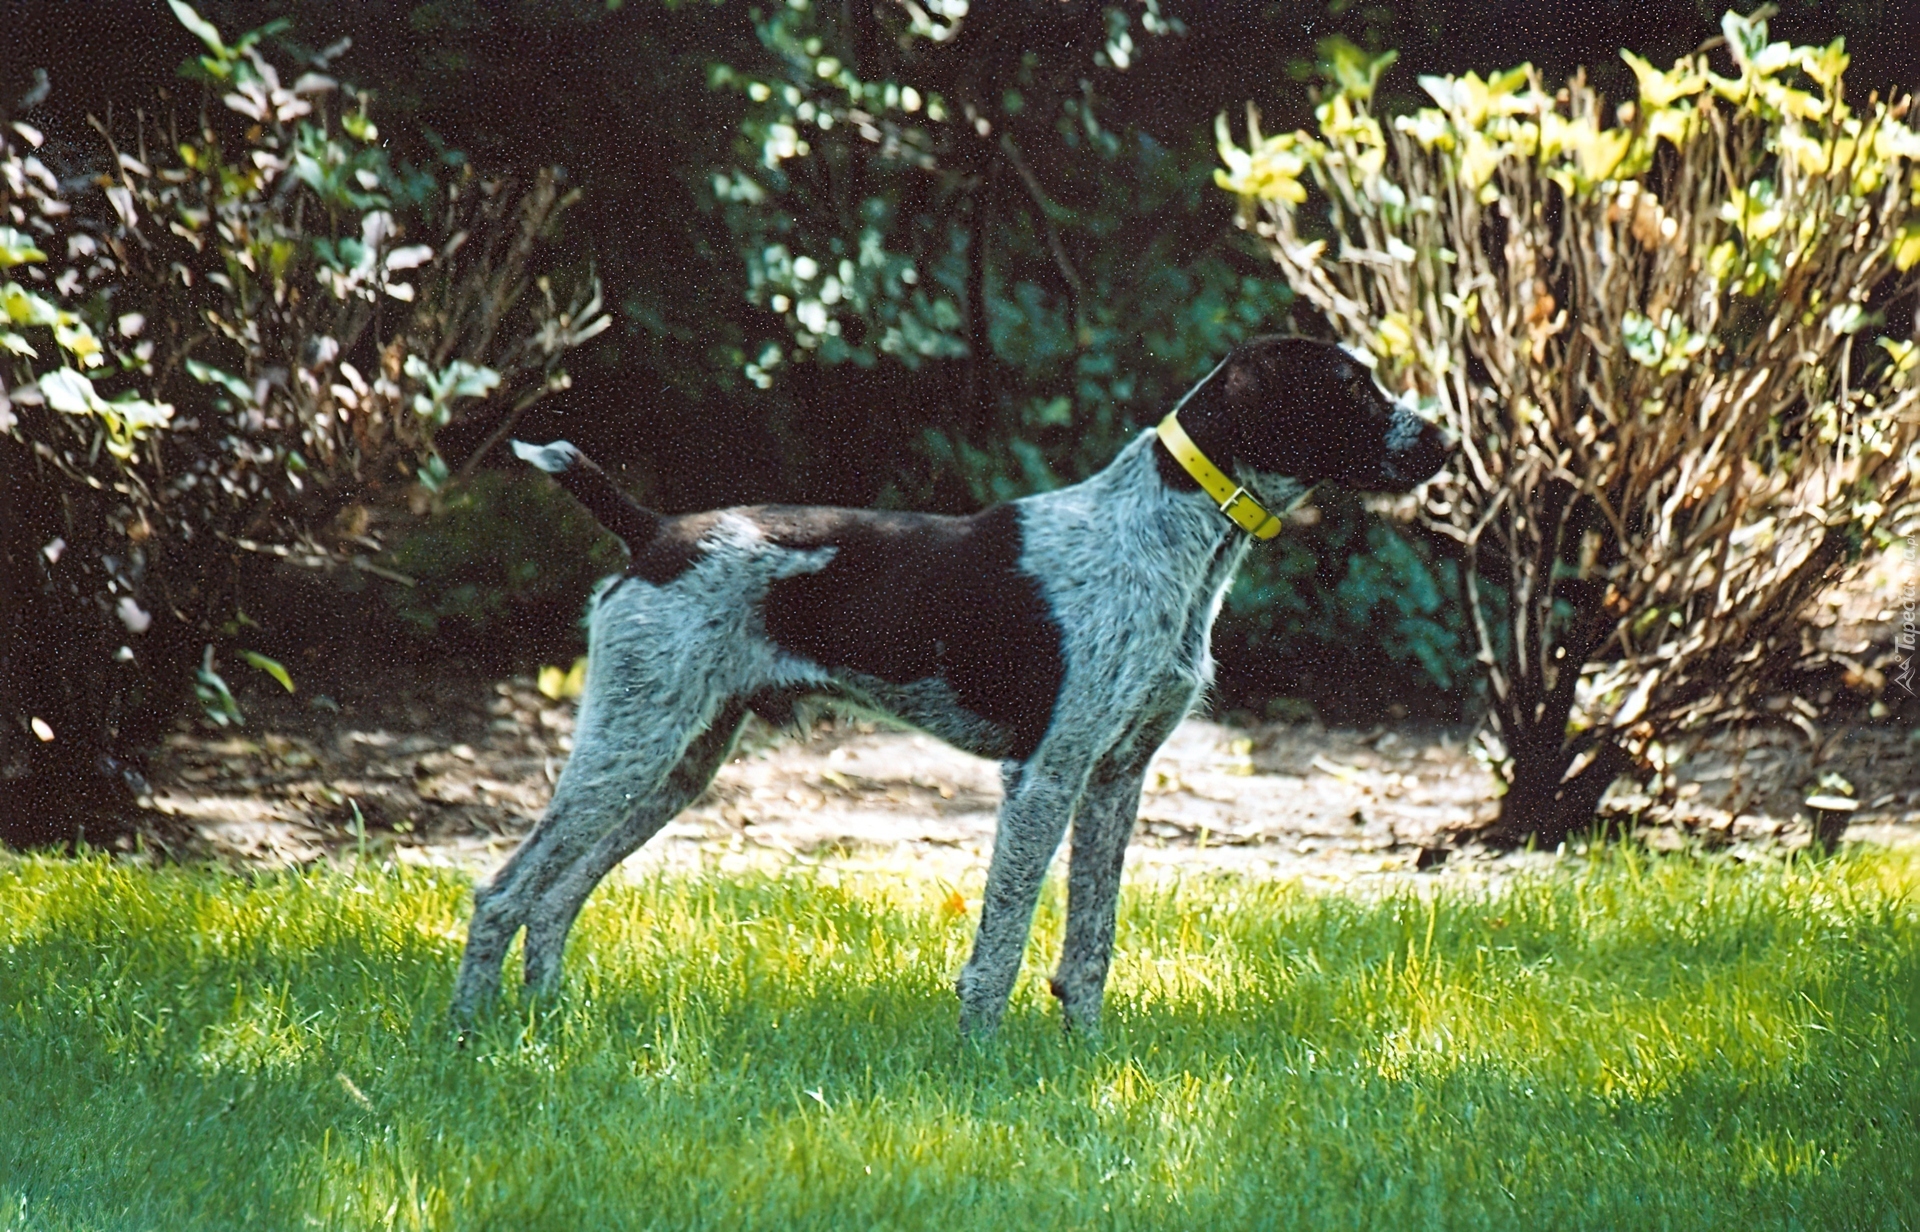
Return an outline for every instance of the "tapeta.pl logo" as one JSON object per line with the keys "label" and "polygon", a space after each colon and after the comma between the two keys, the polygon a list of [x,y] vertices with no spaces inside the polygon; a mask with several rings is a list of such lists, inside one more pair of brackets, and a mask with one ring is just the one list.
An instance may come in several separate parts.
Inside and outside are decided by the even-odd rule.
{"label": "tapeta.pl logo", "polygon": [[1907,566],[1900,596],[1902,619],[1894,642],[1902,656],[1897,660],[1898,672],[1893,680],[1910,695],[1914,694],[1914,661],[1916,645],[1920,640],[1920,592],[1916,588],[1914,577],[1916,550],[1916,536],[1910,533],[1904,540],[1904,555]]}

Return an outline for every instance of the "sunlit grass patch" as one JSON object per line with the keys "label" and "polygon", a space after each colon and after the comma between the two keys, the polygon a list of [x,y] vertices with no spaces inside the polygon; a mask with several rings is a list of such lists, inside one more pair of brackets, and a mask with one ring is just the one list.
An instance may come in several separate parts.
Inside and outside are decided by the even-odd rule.
{"label": "sunlit grass patch", "polygon": [[1061,928],[1059,894],[1042,904],[1028,970],[1000,1039],[983,1049],[958,1043],[950,984],[972,935],[947,886],[874,877],[671,878],[602,890],[575,931],[566,992],[552,1005],[507,1003],[458,1050],[443,1021],[468,895],[457,877],[391,868],[259,875],[21,859],[0,862],[0,1228],[266,1227],[884,1227],[1912,1227],[1920,1218],[1920,859],[1897,853],[1765,866],[1617,854],[1484,893],[1410,890],[1368,899],[1231,876],[1133,888],[1125,899],[1105,1036],[1097,1047],[1062,1039],[1043,982]]}

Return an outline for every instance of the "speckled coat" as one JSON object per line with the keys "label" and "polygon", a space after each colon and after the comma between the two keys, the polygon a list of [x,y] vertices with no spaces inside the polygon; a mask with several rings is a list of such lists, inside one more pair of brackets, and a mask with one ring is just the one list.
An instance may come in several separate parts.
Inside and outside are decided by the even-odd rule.
{"label": "speckled coat", "polygon": [[[768,505],[665,518],[635,504],[569,443],[514,448],[563,483],[632,550],[630,569],[603,586],[592,607],[588,674],[571,756],[546,815],[508,862],[479,892],[454,1000],[457,1015],[470,1015],[496,992],[506,947],[524,926],[527,982],[538,989],[556,981],[566,933],[593,886],[697,796],[724,758],[749,710],[780,723],[809,698],[887,714],[1003,764],[1005,791],[974,950],[957,979],[963,1030],[982,1035],[997,1025],[1014,984],[1042,877],[1070,824],[1073,831],[1067,934],[1052,987],[1070,1027],[1096,1026],[1109,964],[1121,869],[1148,761],[1212,679],[1208,638],[1226,590],[1250,543],[1147,432],[1090,480],[962,517]],[[1325,479],[1377,490],[1405,490],[1433,474],[1447,454],[1441,433],[1381,395],[1362,366],[1337,348],[1298,339],[1262,339],[1239,347],[1191,397],[1180,418],[1196,444],[1271,508],[1288,508]]]}

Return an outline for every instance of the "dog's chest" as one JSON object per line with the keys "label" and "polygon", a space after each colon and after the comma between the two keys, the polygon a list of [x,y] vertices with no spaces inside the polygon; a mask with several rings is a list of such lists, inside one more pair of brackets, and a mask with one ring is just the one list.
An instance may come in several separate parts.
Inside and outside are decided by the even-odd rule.
{"label": "dog's chest", "polygon": [[1202,522],[1200,536],[1188,534],[1180,521],[1146,534],[1118,535],[1108,528],[1107,519],[1136,528],[1148,520],[1129,507],[1128,493],[1100,494],[1096,505],[1070,490],[1023,503],[1024,548],[1021,565],[1036,581],[1060,627],[1069,685],[1106,700],[1119,712],[1177,695],[1183,708],[1211,678],[1210,631],[1228,583],[1246,549],[1243,539],[1199,538],[1215,528]]}

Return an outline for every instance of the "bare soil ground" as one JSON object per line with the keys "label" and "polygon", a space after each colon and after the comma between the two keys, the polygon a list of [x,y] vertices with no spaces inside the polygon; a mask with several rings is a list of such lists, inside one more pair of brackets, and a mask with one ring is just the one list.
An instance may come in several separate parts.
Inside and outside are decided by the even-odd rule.
{"label": "bare soil ground", "polygon": [[[246,729],[220,731],[199,720],[173,735],[154,762],[154,803],[191,848],[252,864],[298,864],[361,847],[401,860],[490,869],[539,817],[572,744],[573,704],[541,696],[530,678],[403,674],[329,696],[248,691]],[[1494,814],[1494,780],[1469,753],[1471,730],[1407,726],[1350,731],[1309,723],[1240,728],[1194,719],[1181,727],[1151,768],[1131,865],[1137,872],[1226,869],[1331,882],[1393,880],[1430,868],[1450,877],[1495,874],[1549,857],[1448,849],[1449,831]],[[838,718],[797,737],[750,725],[737,754],[704,796],[629,863],[629,872],[666,865],[735,867],[810,862],[898,865],[955,881],[983,872],[1000,792],[998,767],[921,735]],[[1787,723],[1717,738],[1678,769],[1677,804],[1650,811],[1631,783],[1617,786],[1607,808],[1650,847],[1704,846],[1757,855],[1805,845],[1809,835],[1807,788],[1824,771],[1845,775],[1862,803],[1847,836],[1880,843],[1920,843],[1920,748],[1904,723],[1863,721],[1808,733]]]}
{"label": "bare soil ground", "polygon": [[[452,670],[363,670],[305,663],[306,691],[290,697],[257,676],[241,696],[251,722],[238,731],[187,720],[153,760],[154,806],[173,820],[154,840],[252,864],[303,863],[361,846],[403,860],[491,868],[539,817],[572,744],[573,703],[543,697],[530,678],[493,679]],[[1472,730],[1405,725],[1352,731],[1307,723],[1236,727],[1196,719],[1182,726],[1151,767],[1131,862],[1135,871],[1229,869],[1333,881],[1400,878],[1419,869],[1473,877],[1523,866],[1544,856],[1458,849],[1452,832],[1496,813],[1495,781],[1470,752]],[[1896,552],[1883,557],[1850,588],[1828,595],[1810,616],[1807,642],[1846,666],[1848,679],[1884,698],[1873,719],[1859,695],[1821,711],[1804,701],[1779,706],[1779,720],[1714,737],[1672,772],[1677,787],[1657,807],[1634,783],[1618,783],[1602,810],[1652,848],[1699,846],[1757,855],[1804,846],[1811,832],[1806,796],[1822,773],[1849,779],[1859,802],[1847,838],[1882,843],[1920,843],[1920,706],[1894,681],[1896,606],[1920,565]],[[949,879],[977,875],[984,867],[1000,792],[998,768],[924,736],[841,717],[797,737],[750,724],[737,753],[705,795],[628,863],[630,868],[810,861],[900,864]]]}

